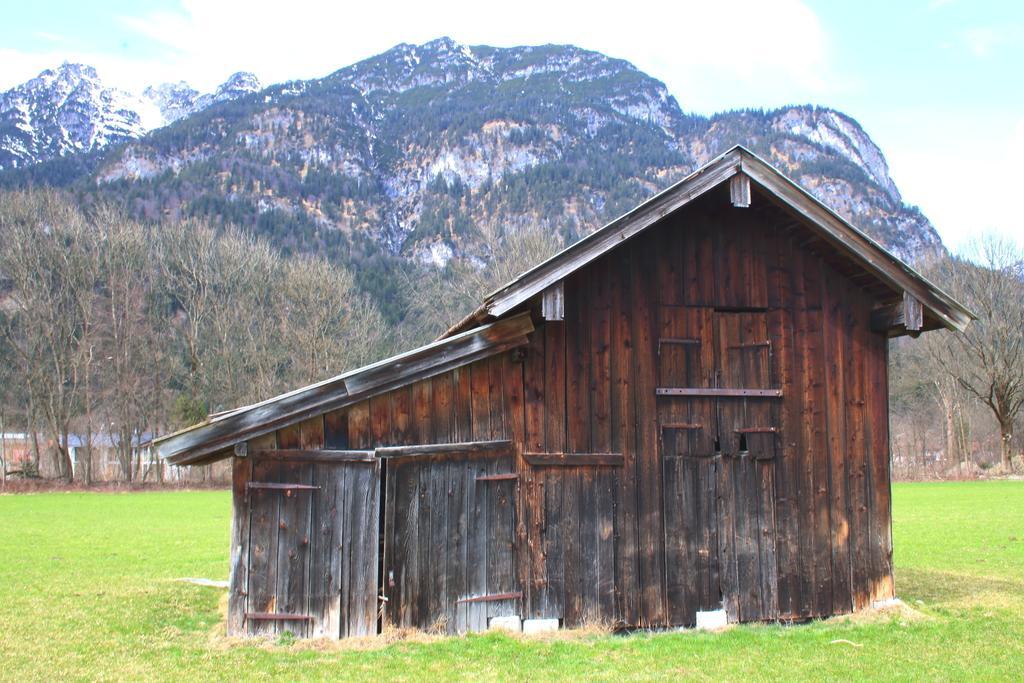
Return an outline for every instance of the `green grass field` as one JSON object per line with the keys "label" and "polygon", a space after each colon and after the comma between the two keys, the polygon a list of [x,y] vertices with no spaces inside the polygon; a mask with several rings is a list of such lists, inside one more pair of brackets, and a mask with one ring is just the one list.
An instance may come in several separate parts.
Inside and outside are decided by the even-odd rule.
{"label": "green grass field", "polygon": [[814,679],[995,680],[1024,678],[1024,481],[898,485],[895,489],[894,522],[897,593],[926,617],[835,621],[796,626],[743,626],[720,633],[669,633],[620,636],[596,634],[540,641],[491,634],[426,642],[404,641],[370,649],[271,644],[228,645],[218,635],[220,590],[175,582],[176,577],[226,578],[230,495],[225,492],[177,492],[114,494],[53,494],[0,496],[0,678],[5,680],[140,679],[234,680],[254,678],[495,679],[654,679],[672,677],[739,680]]}

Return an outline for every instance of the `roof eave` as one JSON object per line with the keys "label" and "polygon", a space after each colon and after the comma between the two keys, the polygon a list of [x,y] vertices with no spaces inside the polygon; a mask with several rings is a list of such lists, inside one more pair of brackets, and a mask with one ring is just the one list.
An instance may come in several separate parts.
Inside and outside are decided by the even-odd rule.
{"label": "roof eave", "polygon": [[160,456],[172,464],[180,465],[205,463],[230,455],[231,446],[382,393],[525,344],[534,327],[528,313],[484,325],[324,381],[258,403],[221,414],[204,422],[155,440],[154,444]]}

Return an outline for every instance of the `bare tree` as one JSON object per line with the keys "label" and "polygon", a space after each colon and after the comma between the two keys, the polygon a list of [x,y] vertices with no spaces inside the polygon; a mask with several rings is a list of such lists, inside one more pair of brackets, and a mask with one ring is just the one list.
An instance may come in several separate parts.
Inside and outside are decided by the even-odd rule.
{"label": "bare tree", "polygon": [[931,273],[957,298],[973,310],[979,317],[963,333],[945,336],[943,344],[937,345],[933,352],[946,371],[966,391],[990,410],[1000,429],[1000,462],[1004,470],[1011,469],[1014,426],[1024,404],[1024,254],[1013,242],[989,235],[973,244],[964,259],[948,259],[935,264]]}
{"label": "bare tree", "polygon": [[160,311],[153,311],[155,282],[152,265],[151,231],[112,207],[100,207],[93,218],[99,244],[102,293],[98,306],[98,369],[99,392],[106,431],[116,452],[122,475],[127,482],[135,479],[139,466],[137,455],[139,442],[147,431],[157,427],[153,422],[164,392],[153,390],[153,377],[158,374],[158,365],[167,360],[159,341]]}
{"label": "bare tree", "polygon": [[1,326],[4,335],[24,366],[54,444],[55,468],[59,475],[70,480],[73,474],[69,448],[70,426],[76,412],[83,371],[83,339],[88,335],[96,280],[93,237],[82,215],[63,199],[51,192],[11,193],[0,197],[0,231],[6,238],[5,249],[0,250],[0,270],[10,286],[9,308]]}
{"label": "bare tree", "polygon": [[560,237],[540,227],[526,227],[502,235],[493,227],[483,229],[485,252],[480,260],[461,259],[450,263],[445,269],[428,269],[408,279],[404,284],[410,304],[401,331],[404,344],[420,344],[435,338],[468,313],[489,293],[556,253],[564,245]]}
{"label": "bare tree", "polygon": [[377,308],[357,289],[350,273],[320,258],[294,258],[287,264],[282,285],[284,335],[292,368],[291,374],[296,382],[310,383],[367,363],[384,354],[387,347],[386,323]]}

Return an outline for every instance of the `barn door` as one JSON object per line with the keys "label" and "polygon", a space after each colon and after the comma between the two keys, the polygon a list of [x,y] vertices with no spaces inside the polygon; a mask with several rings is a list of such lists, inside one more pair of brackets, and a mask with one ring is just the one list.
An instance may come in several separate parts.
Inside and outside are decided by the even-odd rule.
{"label": "barn door", "polygon": [[[709,396],[658,396],[658,414],[664,479],[663,496],[666,536],[666,570],[670,623],[693,625],[696,611],[720,609],[722,600],[719,576],[718,527],[717,421],[715,398]],[[712,389],[715,379],[713,309],[666,306],[660,310],[660,336],[658,342],[658,386]]]}
{"label": "barn door", "polygon": [[521,614],[521,596],[515,580],[514,535],[514,502],[516,481],[511,450],[505,442],[499,447],[476,453],[438,452],[413,457],[399,456],[386,458],[386,475],[383,594],[386,598],[385,621],[388,625],[451,633],[486,630],[490,617]]}
{"label": "barn door", "polygon": [[777,617],[777,569],[775,551],[775,517],[774,474],[779,422],[779,398],[773,394],[772,352],[767,329],[767,314],[763,312],[715,312],[717,383],[721,389],[750,390],[746,396],[721,395],[718,399],[718,432],[720,451],[718,478],[718,527],[720,572],[724,604],[730,621],[772,620]]}
{"label": "barn door", "polygon": [[328,450],[319,455],[307,453],[304,457],[257,458],[253,464],[253,475],[246,492],[249,498],[249,550],[245,620],[247,632],[254,635],[271,635],[288,631],[300,637],[339,637],[376,634],[379,464],[368,453],[362,460],[350,453],[341,461]]}
{"label": "barn door", "polygon": [[698,611],[726,609],[730,621],[770,619],[777,615],[775,548],[774,543],[774,457],[777,445],[778,399],[771,390],[773,382],[766,318],[763,312],[717,312],[710,308],[666,306],[661,309],[658,351],[659,386],[684,392],[659,391],[658,412],[664,478],[663,499],[666,534],[666,574],[671,623],[693,625]]}

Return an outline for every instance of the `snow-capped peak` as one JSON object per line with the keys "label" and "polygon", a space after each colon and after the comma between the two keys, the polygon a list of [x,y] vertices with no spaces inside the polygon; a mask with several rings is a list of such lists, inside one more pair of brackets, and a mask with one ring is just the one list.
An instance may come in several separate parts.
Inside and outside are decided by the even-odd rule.
{"label": "snow-capped peak", "polygon": [[236,72],[212,93],[203,94],[184,82],[170,83],[147,87],[142,93],[137,94],[106,86],[93,66],[66,62],[54,69],[48,69],[26,82],[0,94],[0,169],[20,167],[72,153],[93,151],[111,144],[140,137],[149,131],[166,125],[218,102],[229,100],[260,90],[261,86],[255,75],[247,72]]}

